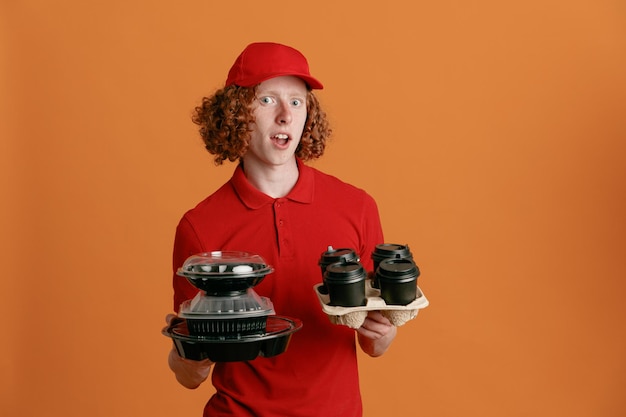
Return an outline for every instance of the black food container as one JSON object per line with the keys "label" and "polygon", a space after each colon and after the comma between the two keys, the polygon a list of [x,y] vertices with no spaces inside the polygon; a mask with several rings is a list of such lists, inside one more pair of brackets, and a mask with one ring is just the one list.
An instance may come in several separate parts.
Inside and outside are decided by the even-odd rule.
{"label": "black food container", "polygon": [[199,292],[194,299],[183,302],[180,308],[179,317],[186,319],[189,335],[201,335],[234,336],[250,334],[263,334],[266,330],[267,316],[275,314],[272,303],[268,298],[259,296],[253,289],[249,288],[245,292],[226,297],[222,296],[210,296]]}
{"label": "black food container", "polygon": [[177,319],[163,330],[163,334],[171,338],[179,355],[184,358],[198,361],[208,359],[214,362],[229,362],[254,360],[258,357],[273,357],[285,352],[293,333],[299,330],[302,326],[302,322],[297,319],[275,316],[268,316],[265,332],[261,335],[241,335],[237,337],[203,336],[195,336],[190,334],[185,320]]}
{"label": "black food container", "polygon": [[209,359],[215,362],[227,362],[252,360],[259,356],[270,357],[283,353],[286,349],[292,334],[303,326],[300,320],[275,315],[272,303],[268,298],[260,296],[252,289],[274,270],[260,256],[238,251],[214,251],[193,255],[178,269],[177,274],[185,278],[200,291],[193,299],[184,301],[180,307],[179,314],[161,333],[172,339],[175,347],[181,357],[196,360]]}
{"label": "black food container", "polygon": [[177,274],[186,278],[194,286],[209,295],[224,296],[229,296],[243,293],[248,289],[257,285],[269,274],[273,272],[273,268],[265,263],[260,256],[238,251],[214,251],[197,254],[188,258],[183,265],[178,269]]}

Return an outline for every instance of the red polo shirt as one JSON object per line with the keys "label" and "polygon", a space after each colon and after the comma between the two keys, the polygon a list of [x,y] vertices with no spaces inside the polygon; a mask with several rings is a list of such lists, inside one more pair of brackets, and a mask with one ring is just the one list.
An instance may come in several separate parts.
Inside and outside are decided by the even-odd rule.
{"label": "red polo shirt", "polygon": [[[230,181],[183,216],[176,230],[173,261],[174,273],[189,255],[216,250],[237,250],[261,255],[276,270],[254,288],[257,293],[270,298],[277,314],[301,319],[304,327],[293,335],[286,352],[273,358],[258,358],[250,362],[219,363],[214,366],[212,382],[217,391],[206,405],[205,416],[334,416],[349,417],[362,415],[357,366],[355,332],[347,327],[331,324],[321,308],[312,286],[323,280],[318,264],[319,256],[331,245],[335,248],[352,248],[358,252],[365,269],[372,270],[370,255],[376,244],[384,242],[376,203],[364,191],[305,165],[298,160],[299,178],[294,188],[286,197],[276,199],[263,194],[248,182],[241,166],[237,167]],[[198,292],[187,280],[174,274],[174,308],[177,312],[181,302],[191,298]]]}

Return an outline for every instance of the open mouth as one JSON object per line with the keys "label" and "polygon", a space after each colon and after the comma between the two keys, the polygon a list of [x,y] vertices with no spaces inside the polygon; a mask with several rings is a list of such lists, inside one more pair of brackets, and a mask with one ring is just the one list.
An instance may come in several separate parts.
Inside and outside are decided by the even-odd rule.
{"label": "open mouth", "polygon": [[288,143],[290,139],[289,135],[281,133],[275,135],[271,138],[273,142],[282,147],[287,146]]}

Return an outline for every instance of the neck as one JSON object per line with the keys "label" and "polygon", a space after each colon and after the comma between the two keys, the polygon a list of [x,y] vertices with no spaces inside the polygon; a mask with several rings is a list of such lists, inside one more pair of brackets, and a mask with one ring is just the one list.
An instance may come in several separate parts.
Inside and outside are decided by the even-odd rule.
{"label": "neck", "polygon": [[244,158],[243,165],[243,169],[247,179],[253,186],[265,194],[273,198],[280,198],[286,196],[293,188],[298,180],[299,172],[295,158],[291,161],[285,164],[268,166],[269,165],[255,164],[253,160],[248,160]]}

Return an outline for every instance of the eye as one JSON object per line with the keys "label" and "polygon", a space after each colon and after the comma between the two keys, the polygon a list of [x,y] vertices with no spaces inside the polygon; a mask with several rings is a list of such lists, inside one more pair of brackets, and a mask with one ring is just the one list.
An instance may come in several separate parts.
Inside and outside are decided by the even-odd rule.
{"label": "eye", "polygon": [[291,101],[291,105],[297,107],[301,106],[303,102],[303,100],[299,99],[292,99]]}
{"label": "eye", "polygon": [[263,96],[265,97],[260,97],[259,100],[262,104],[270,104],[274,102],[273,98],[272,98],[268,96]]}

